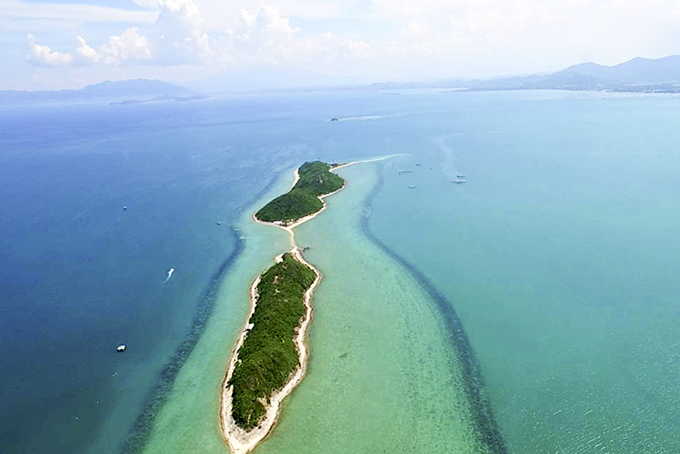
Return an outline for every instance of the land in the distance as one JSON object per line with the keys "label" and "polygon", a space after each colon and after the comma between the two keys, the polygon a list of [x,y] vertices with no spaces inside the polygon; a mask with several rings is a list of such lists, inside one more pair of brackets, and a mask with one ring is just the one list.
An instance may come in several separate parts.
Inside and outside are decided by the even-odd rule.
{"label": "land in the distance", "polygon": [[137,80],[107,81],[87,86],[77,90],[39,91],[27,91],[5,90],[0,91],[0,103],[5,104],[42,103],[68,103],[99,100],[122,102],[160,100],[164,98],[168,100],[192,100],[201,94],[182,86],[157,80],[135,79]]}
{"label": "land in the distance", "polygon": [[[218,83],[209,83],[205,80],[191,84],[192,89],[161,81],[141,80],[108,81],[75,90],[47,91],[30,91],[0,90],[0,104],[44,103],[67,103],[106,99],[110,101],[129,103],[169,100],[188,101],[204,98],[206,94],[218,94],[224,92],[274,92],[283,90],[292,92],[348,90],[363,91],[389,91],[397,95],[399,90],[422,89],[437,89],[447,91],[541,90],[546,89],[559,90],[657,93],[680,93],[680,55],[672,55],[664,58],[652,59],[638,57],[616,65],[608,66],[591,62],[574,65],[558,71],[523,75],[487,78],[467,78],[453,77],[427,81],[395,82],[387,81],[357,84],[334,78],[306,78],[299,75],[258,82],[254,74],[245,73],[238,76],[242,81],[230,80],[230,75],[224,74],[214,78]],[[292,85],[278,82],[287,81],[310,81]]]}
{"label": "land in the distance", "polygon": [[[377,81],[373,83],[358,83],[334,77],[324,77],[320,74],[308,74],[297,72],[281,79],[263,81],[256,78],[257,74],[243,73],[235,80],[226,75],[213,79],[218,82],[213,90],[223,91],[236,86],[241,87],[240,91],[296,91],[301,92],[325,90],[389,91],[396,95],[400,90],[423,89],[431,89],[465,91],[535,90],[547,89],[581,91],[637,92],[672,93],[680,92],[680,55],[672,55],[664,58],[652,59],[638,57],[622,63],[610,66],[590,62],[578,64],[556,71],[546,71],[539,73],[482,78],[464,78],[454,76],[424,81]],[[290,81],[299,81],[293,86]],[[200,87],[210,86],[208,82]]]}

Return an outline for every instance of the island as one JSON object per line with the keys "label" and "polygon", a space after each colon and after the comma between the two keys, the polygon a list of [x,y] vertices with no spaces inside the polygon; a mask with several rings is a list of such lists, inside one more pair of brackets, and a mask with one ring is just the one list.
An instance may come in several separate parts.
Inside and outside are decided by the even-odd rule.
{"label": "island", "polygon": [[225,380],[221,391],[220,424],[224,438],[233,454],[242,454],[251,451],[274,427],[283,399],[290,394],[305,375],[309,355],[306,343],[306,334],[312,315],[312,296],[321,279],[321,273],[305,260],[295,241],[294,228],[321,213],[326,207],[325,198],[341,190],[346,181],[332,171],[351,164],[329,164],[316,161],[304,163],[296,172],[293,186],[288,192],[274,199],[252,216],[255,222],[272,225],[287,231],[290,236],[291,250],[275,258],[275,264],[259,275],[252,284],[250,294],[251,310],[246,324],[232,352]]}
{"label": "island", "polygon": [[319,212],[323,207],[322,196],[328,195],[342,188],[344,184],[344,180],[336,174],[331,173],[331,169],[338,166],[317,161],[304,163],[297,171],[295,184],[287,193],[276,198],[266,205],[255,214],[256,219],[265,222],[278,223],[286,225]]}
{"label": "island", "polygon": [[246,338],[238,353],[238,362],[227,385],[232,387],[232,416],[239,427],[248,430],[253,429],[265,415],[266,411],[262,402],[267,401],[274,391],[283,387],[299,364],[299,355],[293,339],[305,314],[304,295],[317,278],[313,270],[295,259],[289,252],[282,255],[279,261],[262,275],[257,286],[257,301],[255,310],[249,321],[252,326],[248,331]]}

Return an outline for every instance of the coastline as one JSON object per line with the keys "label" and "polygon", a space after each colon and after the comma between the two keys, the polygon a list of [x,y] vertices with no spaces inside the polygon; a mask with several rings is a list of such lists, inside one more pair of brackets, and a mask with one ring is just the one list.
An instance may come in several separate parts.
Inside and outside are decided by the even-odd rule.
{"label": "coastline", "polygon": [[[266,416],[258,427],[250,431],[246,431],[238,426],[232,416],[232,387],[227,385],[234,371],[238,358],[238,353],[244,341],[250,325],[249,321],[254,312],[257,305],[257,288],[261,275],[257,276],[250,288],[250,310],[243,328],[234,347],[231,352],[226,376],[223,382],[220,395],[219,420],[221,435],[233,454],[244,454],[251,451],[270,434],[277,422],[283,400],[293,391],[306,375],[309,355],[309,347],[306,340],[306,335],[313,316],[312,300],[314,292],[322,279],[322,275],[318,269],[305,260],[295,240],[294,228],[320,215],[327,207],[325,199],[337,193],[346,187],[346,181],[342,187],[330,193],[318,196],[322,203],[322,208],[313,214],[301,218],[288,225],[276,222],[268,222],[259,220],[254,213],[251,218],[254,222],[265,225],[271,225],[285,230],[289,235],[291,248],[290,253],[297,261],[309,267],[314,273],[316,277],[310,288],[306,290],[303,300],[305,308],[305,315],[299,327],[294,342],[297,347],[300,365],[287,383],[270,397],[270,401],[266,408]],[[330,172],[365,161],[353,161],[331,168]],[[299,180],[299,173],[297,168],[291,190]],[[279,261],[282,256],[277,256],[274,261]],[[377,158],[380,160],[388,158]]]}

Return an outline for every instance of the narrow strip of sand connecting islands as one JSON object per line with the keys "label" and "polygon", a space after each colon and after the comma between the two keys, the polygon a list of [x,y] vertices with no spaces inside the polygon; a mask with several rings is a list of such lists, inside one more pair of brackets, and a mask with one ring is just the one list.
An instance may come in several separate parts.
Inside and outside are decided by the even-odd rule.
{"label": "narrow strip of sand connecting islands", "polygon": [[[327,205],[324,199],[331,196],[345,188],[346,182],[339,190],[318,197],[323,204],[321,209],[314,214],[301,218],[290,224],[266,222],[258,220],[254,214],[252,218],[257,223],[276,226],[288,232],[290,237],[291,255],[298,261],[313,270],[316,276],[314,282],[304,294],[303,303],[305,307],[305,315],[296,333],[294,342],[298,351],[300,367],[295,370],[290,379],[283,387],[272,395],[266,408],[266,414],[264,419],[254,430],[246,431],[237,425],[232,416],[232,387],[227,385],[232,376],[238,360],[238,353],[246,337],[247,332],[251,327],[249,321],[255,310],[257,302],[257,287],[260,281],[260,275],[255,279],[250,290],[250,310],[244,327],[231,353],[226,376],[220,395],[220,425],[223,437],[233,454],[244,454],[253,450],[272,430],[278,418],[282,402],[302,380],[306,374],[309,355],[309,348],[306,342],[306,334],[312,319],[312,297],[321,280],[322,276],[319,270],[305,260],[295,240],[294,228],[316,217],[326,209]],[[361,161],[355,161],[333,167],[330,171],[334,171],[358,163],[380,161],[396,155]],[[295,174],[295,179],[291,188],[295,186],[300,178],[297,168]],[[276,261],[282,260],[282,256],[277,256]]]}

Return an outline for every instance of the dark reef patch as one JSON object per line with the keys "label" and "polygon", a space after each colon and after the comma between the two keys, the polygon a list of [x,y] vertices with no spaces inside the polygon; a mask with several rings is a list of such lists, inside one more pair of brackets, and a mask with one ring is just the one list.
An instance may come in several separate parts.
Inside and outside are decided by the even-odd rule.
{"label": "dark reef patch", "polygon": [[467,335],[460,320],[453,307],[422,272],[378,239],[371,231],[369,225],[370,212],[372,208],[373,200],[384,184],[382,173],[379,172],[378,182],[366,199],[366,206],[371,209],[367,215],[365,211],[362,220],[362,229],[366,236],[388,255],[404,267],[425,289],[433,300],[438,311],[442,317],[456,358],[463,368],[463,375],[466,395],[469,401],[472,414],[473,424],[477,431],[478,437],[476,441],[483,452],[491,454],[508,454],[509,452],[493,414],[489,400],[486,395],[483,377]]}

